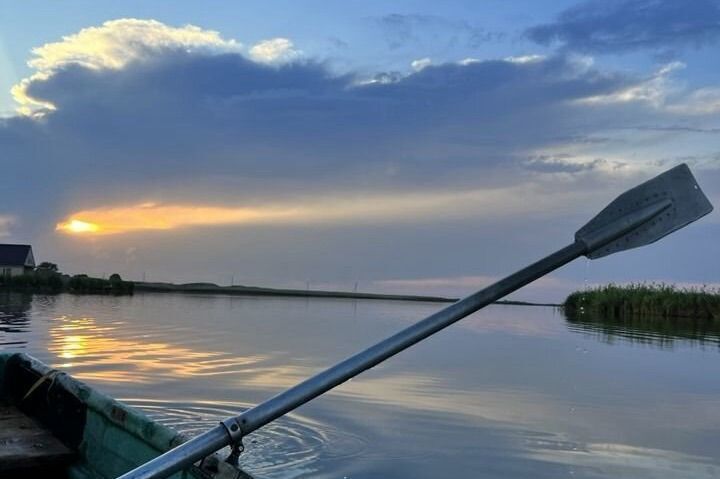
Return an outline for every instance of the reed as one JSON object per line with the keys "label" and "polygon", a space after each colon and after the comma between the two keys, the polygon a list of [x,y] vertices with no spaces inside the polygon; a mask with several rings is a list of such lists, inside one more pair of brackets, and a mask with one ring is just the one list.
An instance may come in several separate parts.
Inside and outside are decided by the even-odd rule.
{"label": "reed", "polygon": [[683,318],[720,320],[720,291],[706,288],[679,288],[673,285],[640,283],[619,286],[612,284],[584,291],[576,291],[568,296],[564,304],[565,311],[568,317],[589,314],[597,315],[609,319],[623,319],[644,317],[665,318]]}

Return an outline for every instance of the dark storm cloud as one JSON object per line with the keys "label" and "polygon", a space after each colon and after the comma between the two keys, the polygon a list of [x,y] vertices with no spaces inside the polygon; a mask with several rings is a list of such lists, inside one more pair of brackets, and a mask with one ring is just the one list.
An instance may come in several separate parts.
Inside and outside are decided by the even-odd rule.
{"label": "dark storm cloud", "polygon": [[[608,164],[591,161],[603,153],[560,158],[555,150],[542,157],[544,148],[561,145],[590,146],[607,141],[600,132],[616,126],[620,111],[624,122],[637,125],[647,120],[648,106],[640,102],[590,104],[578,100],[601,97],[642,84],[647,80],[601,71],[564,55],[431,65],[409,75],[387,75],[370,82],[353,75],[336,75],[323,63],[304,61],[270,65],[252,61],[238,53],[223,53],[156,48],[118,68],[91,68],[68,62],[52,69],[48,77],[31,80],[26,94],[56,106],[40,119],[15,117],[0,124],[0,142],[6,174],[0,177],[0,190],[6,194],[0,216],[15,216],[11,229],[22,237],[39,236],[72,213],[90,209],[147,202],[244,206],[294,203],[308,198],[384,196],[423,192],[455,192],[512,187],[558,173],[602,178]],[[585,189],[596,183],[563,183],[561,190]],[[653,121],[662,121],[662,114],[652,110]]]}
{"label": "dark storm cloud", "polygon": [[591,0],[572,7],[562,12],[554,22],[533,27],[526,32],[532,40],[545,45],[558,43],[571,50],[589,53],[614,53],[645,49],[661,50],[687,46],[698,47],[716,42],[720,34],[720,0],[695,0],[689,1],[667,0]]}
{"label": "dark storm cloud", "polygon": [[6,121],[0,129],[0,140],[6,165],[24,178],[1,178],[0,187],[7,191],[32,186],[36,197],[19,201],[25,205],[63,204],[62,199],[101,197],[112,200],[114,194],[151,191],[168,182],[185,185],[185,199],[209,184],[247,180],[247,189],[231,191],[237,197],[249,199],[288,192],[283,186],[270,193],[267,184],[326,188],[336,182],[358,188],[440,183],[449,171],[460,178],[471,171],[512,165],[514,151],[540,146],[571,129],[578,107],[569,104],[576,99],[607,93],[630,84],[629,79],[581,67],[563,57],[528,62],[490,61],[432,66],[390,82],[363,83],[350,76],[334,76],[321,64],[306,61],[272,67],[249,60],[238,54],[193,54],[174,50],[128,64],[120,69],[90,69],[72,64],[56,71],[47,79],[30,82],[29,95],[51,102],[57,108],[40,120],[18,117]]}

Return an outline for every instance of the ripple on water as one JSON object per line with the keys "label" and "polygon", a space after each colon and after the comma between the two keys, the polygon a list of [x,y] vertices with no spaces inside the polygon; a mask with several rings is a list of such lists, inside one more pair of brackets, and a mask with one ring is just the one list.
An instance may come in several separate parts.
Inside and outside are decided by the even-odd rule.
{"label": "ripple on water", "polygon": [[[318,465],[329,459],[350,458],[362,455],[367,449],[367,442],[358,436],[297,414],[290,414],[256,431],[245,439],[245,450],[241,457],[241,467],[247,472],[257,477],[291,479],[317,471]],[[154,420],[183,433],[197,435],[216,425],[220,420],[236,415],[249,408],[251,404],[228,402],[202,401],[183,402],[133,398],[121,400],[125,403],[140,410]]]}
{"label": "ripple on water", "polygon": [[19,347],[24,346],[27,342],[23,337],[14,336],[19,333],[26,333],[30,330],[30,326],[28,318],[21,314],[17,314],[12,312],[0,311],[0,346]]}

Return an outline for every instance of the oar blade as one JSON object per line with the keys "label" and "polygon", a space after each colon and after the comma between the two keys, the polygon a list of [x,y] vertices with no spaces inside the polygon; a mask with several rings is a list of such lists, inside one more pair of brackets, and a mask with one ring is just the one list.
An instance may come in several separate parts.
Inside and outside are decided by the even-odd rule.
{"label": "oar blade", "polygon": [[[687,165],[681,164],[627,191],[619,196],[576,233],[576,240],[583,241],[589,245],[588,258],[595,259],[628,249],[635,248],[652,243],[710,213],[714,208],[700,188]],[[622,234],[615,234],[611,242],[598,241],[599,237],[607,238],[614,229]]]}

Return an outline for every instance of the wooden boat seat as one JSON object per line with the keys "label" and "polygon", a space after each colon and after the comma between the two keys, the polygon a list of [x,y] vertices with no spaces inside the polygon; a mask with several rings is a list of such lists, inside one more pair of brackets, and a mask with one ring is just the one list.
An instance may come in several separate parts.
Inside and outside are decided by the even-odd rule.
{"label": "wooden boat seat", "polygon": [[48,430],[14,406],[0,403],[0,477],[35,477],[35,473],[43,471],[54,471],[53,477],[63,476],[60,472],[76,458],[76,453],[67,447]]}

